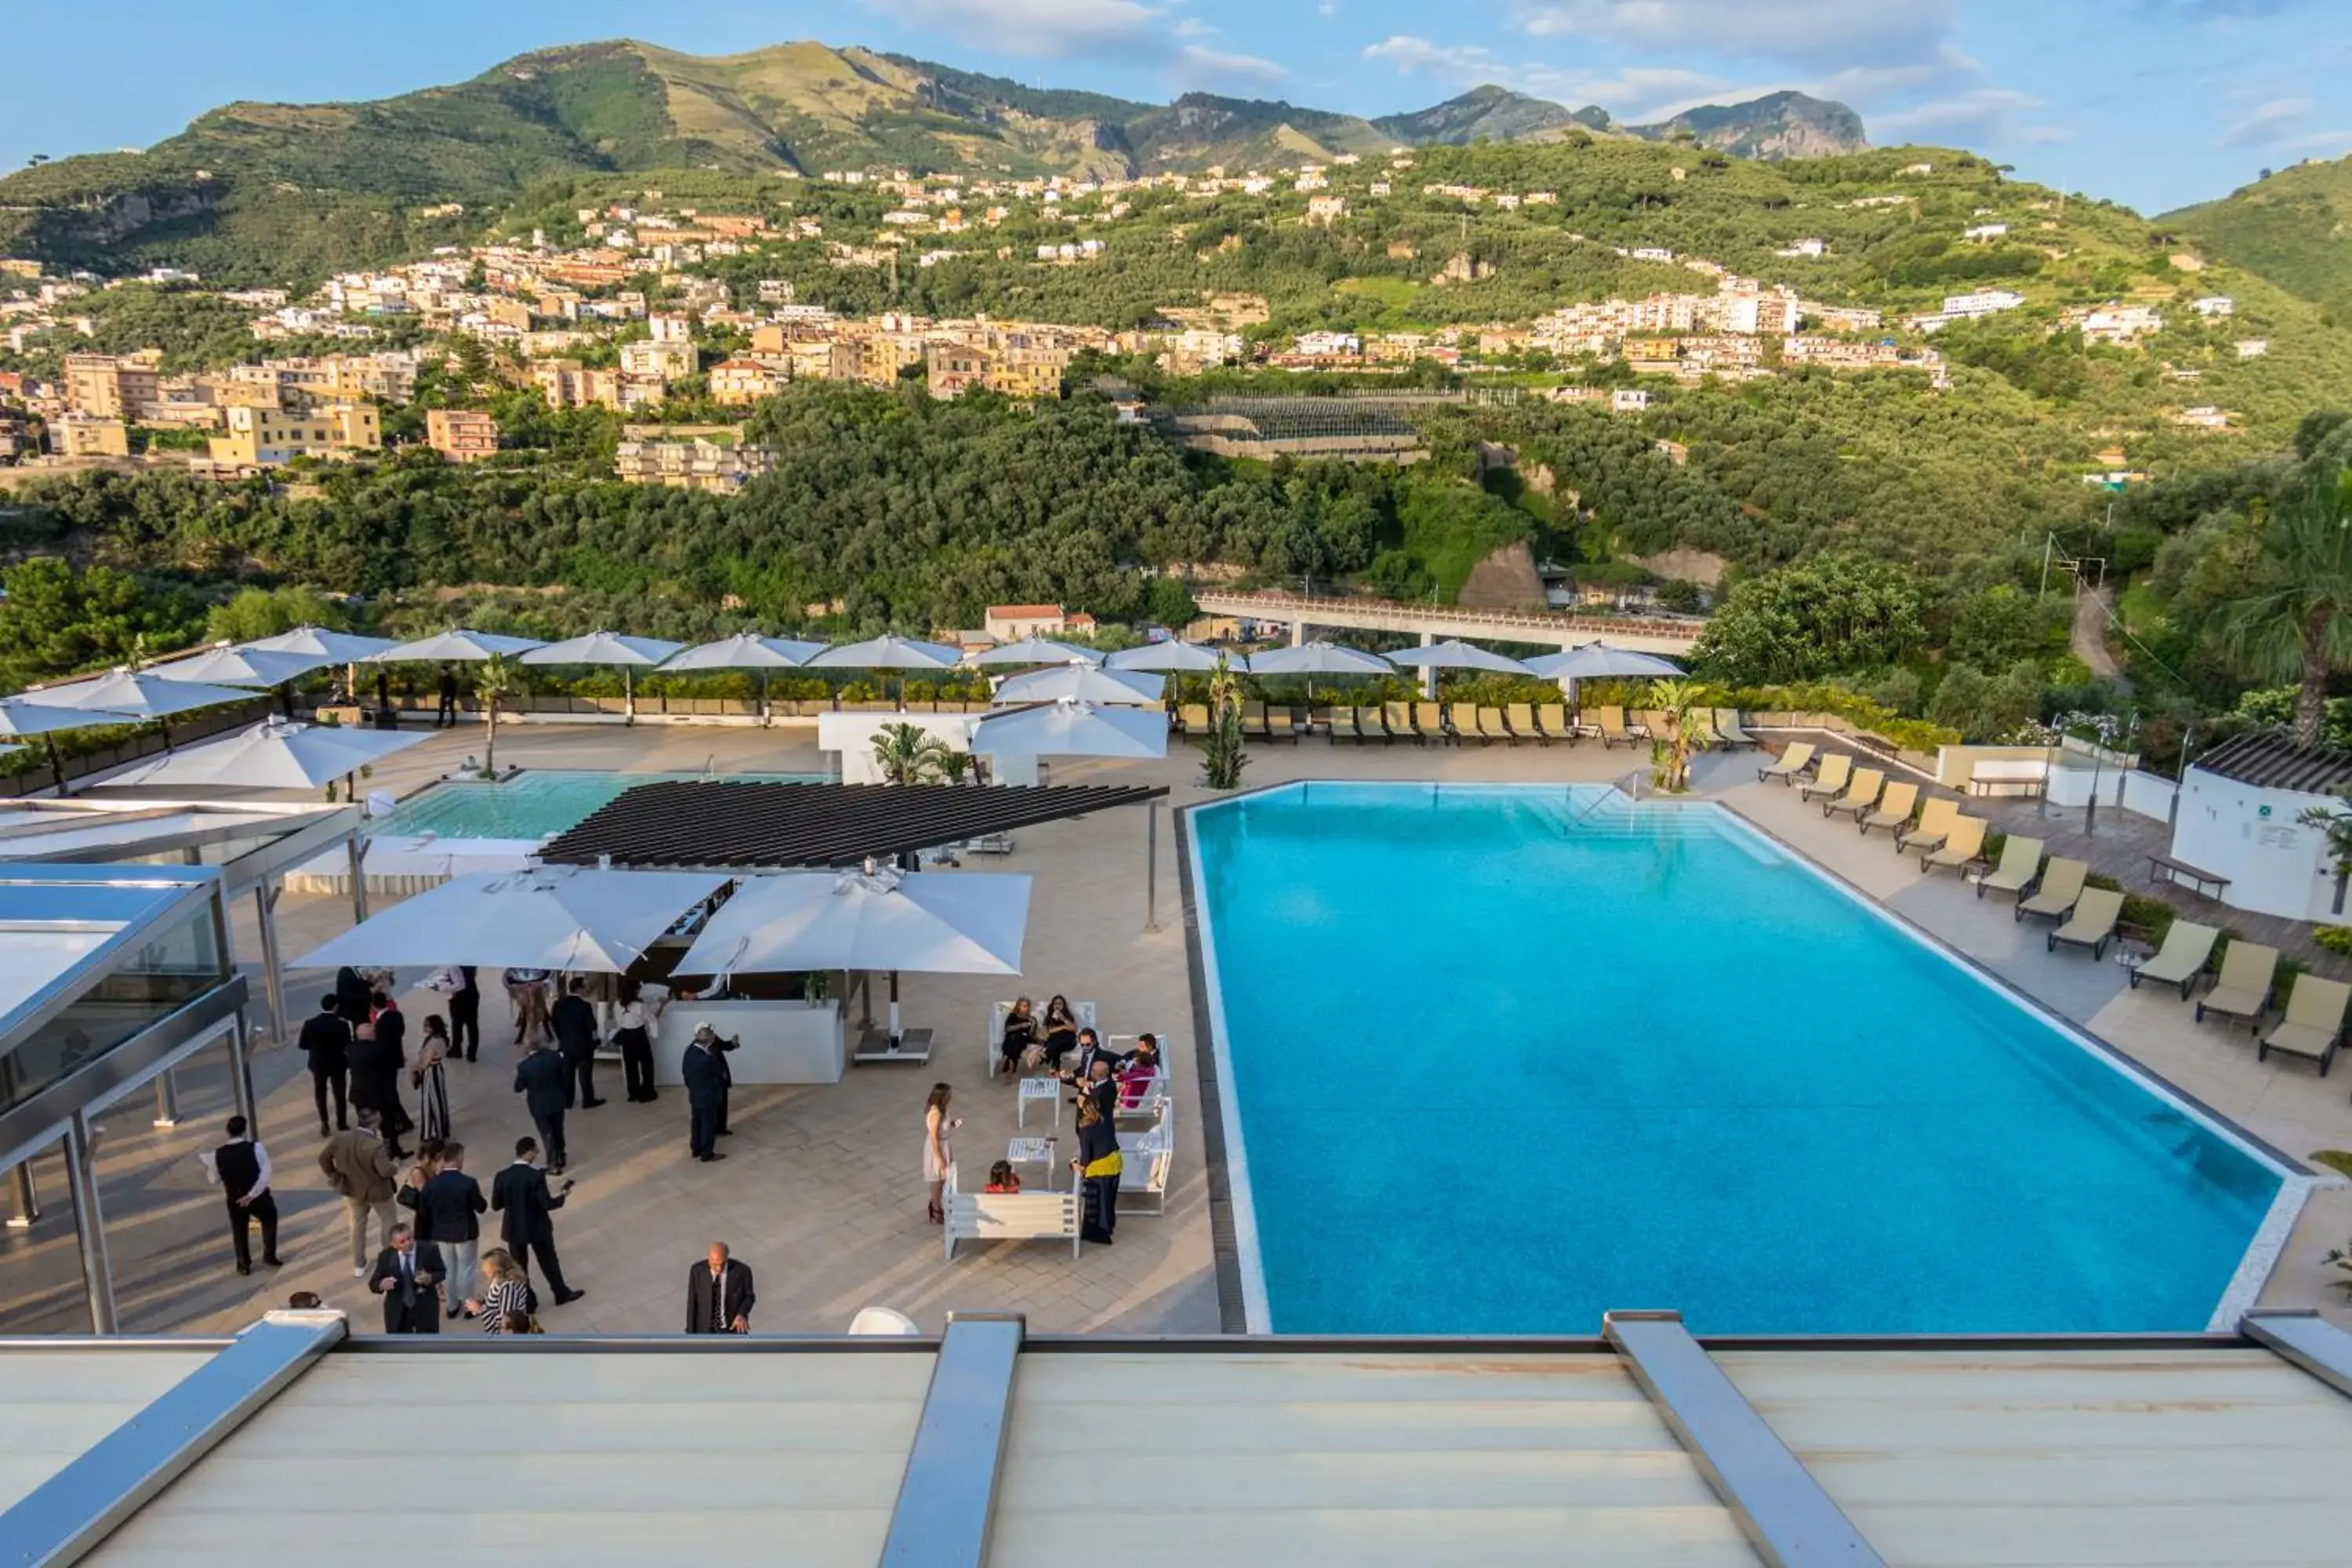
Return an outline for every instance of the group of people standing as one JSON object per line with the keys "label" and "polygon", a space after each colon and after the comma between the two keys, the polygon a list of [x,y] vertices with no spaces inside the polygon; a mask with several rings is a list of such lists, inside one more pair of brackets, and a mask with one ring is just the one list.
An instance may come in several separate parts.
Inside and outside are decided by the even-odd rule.
{"label": "group of people standing", "polygon": [[[1159,1043],[1150,1032],[1138,1035],[1134,1048],[1122,1054],[1103,1045],[1093,1027],[1081,1026],[1064,998],[1056,994],[1040,1018],[1027,997],[1018,998],[1008,1014],[999,1048],[1007,1069],[1043,1067],[1068,1087],[1076,1121],[1076,1149],[1069,1163],[1083,1196],[1080,1238],[1102,1245],[1111,1245],[1116,1228],[1118,1194],[1123,1164],[1114,1121],[1120,1110],[1139,1107],[1160,1071]],[[951,1138],[962,1121],[950,1114],[953,1088],[943,1082],[933,1085],[924,1112],[923,1174],[928,1192],[927,1217],[933,1224],[944,1224],[944,1187],[953,1163]],[[1020,1192],[1020,1181],[1008,1161],[998,1161],[991,1168],[987,1192]]]}

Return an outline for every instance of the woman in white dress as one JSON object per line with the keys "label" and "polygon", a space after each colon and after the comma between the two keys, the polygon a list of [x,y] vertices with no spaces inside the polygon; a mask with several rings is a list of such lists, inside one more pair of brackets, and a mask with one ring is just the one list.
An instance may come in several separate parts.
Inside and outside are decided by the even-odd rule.
{"label": "woman in white dress", "polygon": [[961,1125],[961,1119],[950,1117],[948,1112],[952,1095],[951,1086],[942,1082],[935,1084],[929,1096],[925,1113],[923,1173],[929,1194],[928,1219],[934,1224],[944,1224],[943,1188],[952,1163],[951,1133]]}

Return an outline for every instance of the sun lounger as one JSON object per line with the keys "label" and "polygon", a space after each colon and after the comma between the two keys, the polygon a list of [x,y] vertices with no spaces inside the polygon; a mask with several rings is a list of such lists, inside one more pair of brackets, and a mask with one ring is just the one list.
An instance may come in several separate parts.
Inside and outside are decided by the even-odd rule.
{"label": "sun lounger", "polygon": [[1899,829],[1893,835],[1897,850],[1915,849],[1924,851],[1939,847],[1948,838],[1953,824],[1959,813],[1959,802],[1948,797],[1929,797],[1922,808],[1917,824],[1907,830]]}
{"label": "sun lounger", "polygon": [[1715,728],[1711,710],[1703,709],[1690,710],[1685,721],[1685,734],[1689,748],[1693,752],[1714,751],[1721,745],[1721,738]]}
{"label": "sun lounger", "polygon": [[[1988,889],[2004,892],[2022,903],[2027,889],[2032,887],[2042,873],[2042,860],[2045,846],[2042,840],[2013,834],[2006,840],[1999,867],[1989,869],[1977,879],[1977,895],[1980,900]],[[2075,892],[2079,893],[2080,881],[2077,878]]]}
{"label": "sun lounger", "polygon": [[1956,818],[1950,834],[1942,847],[1921,857],[1922,873],[1942,868],[1951,868],[1964,873],[1967,867],[1981,858],[1984,842],[1989,826],[1984,820],[1962,816]]}
{"label": "sun lounger", "polygon": [[1822,809],[1825,817],[1851,814],[1859,818],[1875,805],[1885,786],[1885,775],[1882,769],[1865,768],[1853,773],[1847,791],[1836,799],[1825,801]]}
{"label": "sun lounger", "polygon": [[1759,766],[1759,781],[1778,780],[1784,784],[1799,775],[1812,763],[1816,749],[1811,742],[1794,742],[1786,748],[1778,762]]}
{"label": "sun lounger", "polygon": [[1356,720],[1360,737],[1367,740],[1379,739],[1386,742],[1395,738],[1386,724],[1381,709],[1368,706],[1355,709]]}
{"label": "sun lounger", "polygon": [[1713,728],[1727,750],[1760,747],[1760,742],[1743,729],[1738,712],[1736,709],[1717,708],[1713,711]]}
{"label": "sun lounger", "polygon": [[2347,1004],[2352,1004],[2352,985],[2306,973],[2296,976],[2288,998],[2283,1021],[2263,1039],[2258,1050],[2258,1060],[2265,1059],[2271,1050],[2318,1061],[2320,1076],[2326,1077],[2342,1037]]}
{"label": "sun lounger", "polygon": [[1646,731],[1637,731],[1627,724],[1624,710],[1614,705],[1595,709],[1595,726],[1607,749],[1620,743],[1631,745],[1646,737]]}
{"label": "sun lounger", "polygon": [[1425,742],[1425,738],[1419,735],[1414,725],[1412,704],[1400,701],[1391,701],[1381,704],[1382,725],[1391,740],[1414,739]]}
{"label": "sun lounger", "polygon": [[1333,743],[1343,738],[1360,742],[1363,738],[1357,727],[1355,709],[1335,706],[1329,710],[1327,724],[1327,737]]}
{"label": "sun lounger", "polygon": [[1908,825],[1918,797],[1918,784],[1906,781],[1886,785],[1879,802],[1877,811],[1861,818],[1860,830],[1865,837],[1872,828],[1883,827],[1896,835]]}
{"label": "sun lounger", "polygon": [[1446,705],[1444,715],[1448,732],[1457,743],[1475,739],[1485,741],[1478,729],[1475,705],[1472,703],[1456,702]]}
{"label": "sun lounger", "polygon": [[1247,739],[1272,739],[1266,704],[1261,701],[1249,701],[1243,705],[1243,732]]}
{"label": "sun lounger", "polygon": [[1074,1258],[1080,1255],[1081,1194],[1077,1192],[1025,1191],[1017,1194],[961,1192],[951,1166],[945,1185],[944,1257],[952,1261],[958,1241],[1068,1239]]}
{"label": "sun lounger", "polygon": [[1412,708],[1413,725],[1424,743],[1434,741],[1442,743],[1453,738],[1445,723],[1442,705],[1434,701],[1416,702]]}
{"label": "sun lounger", "polygon": [[1629,713],[1629,727],[1645,739],[1657,737],[1664,732],[1668,726],[1666,714],[1663,710],[1643,710]]}
{"label": "sun lounger", "polygon": [[1509,729],[1500,709],[1482,706],[1476,709],[1476,720],[1479,736],[1483,742],[1502,741],[1507,744],[1516,744],[1516,737]]}
{"label": "sun lounger", "polygon": [[1800,800],[1809,801],[1816,795],[1834,795],[1843,791],[1852,781],[1853,759],[1847,753],[1832,753],[1822,758],[1814,777],[1799,784]]}
{"label": "sun lounger", "polygon": [[1287,739],[1296,743],[1299,737],[1293,711],[1288,706],[1274,706],[1267,710],[1269,738],[1278,740]]}
{"label": "sun lounger", "polygon": [[2202,974],[2221,933],[2216,928],[2176,918],[2169,928],[2159,952],[2128,972],[2129,984],[2135,989],[2144,979],[2179,985],[2182,999],[2188,999],[2195,983]]}
{"label": "sun lounger", "polygon": [[2209,1013],[2246,1021],[2256,1031],[2267,1010],[2280,957],[2277,949],[2232,938],[2224,952],[2214,988],[2196,1004],[2195,1018],[2201,1022]]}
{"label": "sun lounger", "polygon": [[1151,1214],[1163,1215],[1174,1145],[1172,1123],[1164,1119],[1157,1125],[1140,1131],[1120,1131],[1116,1134],[1122,1158],[1122,1171],[1117,1200],[1123,1213],[1133,1201],[1150,1202]]}
{"label": "sun lounger", "polygon": [[1549,746],[1549,737],[1537,721],[1534,706],[1525,703],[1508,704],[1505,710],[1506,721],[1510,730],[1517,736],[1535,739],[1539,745]]}
{"label": "sun lounger", "polygon": [[1543,733],[1551,738],[1566,740],[1572,744],[1579,737],[1578,731],[1569,720],[1565,703],[1539,705],[1537,710],[1537,717]]}
{"label": "sun lounger", "polygon": [[2084,891],[2090,867],[2084,861],[2068,858],[2053,858],[2044,870],[2039,887],[2032,897],[2021,900],[2012,916],[2020,920],[2030,914],[2056,921],[2063,919],[2073,909]]}
{"label": "sun lounger", "polygon": [[2119,889],[2086,889],[2076,903],[2070,920],[2047,933],[2045,950],[2053,952],[2060,943],[2090,948],[2095,959],[2103,958],[2105,946],[2113,938],[2125,897]]}
{"label": "sun lounger", "polygon": [[1181,706],[1180,721],[1183,732],[1189,737],[1205,737],[1213,727],[1207,706],[1203,704],[1188,704]]}

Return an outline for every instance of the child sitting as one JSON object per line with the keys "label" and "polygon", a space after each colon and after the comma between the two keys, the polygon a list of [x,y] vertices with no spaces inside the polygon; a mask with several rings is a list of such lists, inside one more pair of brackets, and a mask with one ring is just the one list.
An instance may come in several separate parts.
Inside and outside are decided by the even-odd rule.
{"label": "child sitting", "polygon": [[1022,1190],[1021,1181],[1009,1161],[1000,1159],[991,1166],[985,1192],[991,1194],[1019,1194]]}

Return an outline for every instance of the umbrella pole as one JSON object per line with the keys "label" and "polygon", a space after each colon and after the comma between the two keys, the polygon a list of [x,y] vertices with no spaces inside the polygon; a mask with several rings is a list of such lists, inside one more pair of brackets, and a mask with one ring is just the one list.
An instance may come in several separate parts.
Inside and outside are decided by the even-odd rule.
{"label": "umbrella pole", "polygon": [[44,738],[53,775],[54,794],[62,798],[67,793],[62,758],[54,731],[44,733]]}
{"label": "umbrella pole", "polygon": [[627,724],[634,725],[635,715],[634,690],[634,671],[630,667],[624,666],[625,686],[625,720]]}
{"label": "umbrella pole", "polygon": [[772,724],[772,716],[769,697],[770,674],[763,668],[760,673],[759,700],[759,708],[761,728],[770,728]]}
{"label": "umbrella pole", "polygon": [[889,1047],[894,1052],[899,1049],[902,1037],[899,996],[899,973],[895,970],[890,973],[890,991],[887,1015]]}

